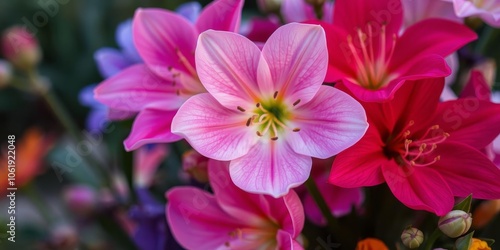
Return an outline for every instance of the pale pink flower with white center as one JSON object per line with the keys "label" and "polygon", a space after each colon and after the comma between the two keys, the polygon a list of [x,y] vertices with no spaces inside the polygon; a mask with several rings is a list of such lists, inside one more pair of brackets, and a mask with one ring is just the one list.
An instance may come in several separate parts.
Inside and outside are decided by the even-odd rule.
{"label": "pale pink flower with white center", "polygon": [[361,105],[351,97],[343,92],[332,87],[322,85],[327,70],[328,56],[324,31],[320,26],[307,24],[290,23],[281,27],[274,32],[261,50],[247,38],[235,33],[216,31],[206,31],[200,35],[195,56],[196,65],[200,80],[209,93],[200,94],[192,97],[182,105],[172,122],[172,132],[182,136],[201,154],[213,159],[230,162],[230,175],[235,184],[247,192],[269,194],[275,197],[285,195],[289,189],[304,183],[309,176],[311,168],[311,157],[326,159],[351,146],[361,138],[367,129],[366,115]]}
{"label": "pale pink flower with white center", "polygon": [[473,16],[478,16],[485,22],[494,27],[500,27],[500,0],[445,0],[443,1],[453,2],[454,6],[455,14],[459,17],[463,18]]}
{"label": "pale pink flower with white center", "polygon": [[209,179],[214,194],[192,187],[176,187],[168,191],[167,196],[168,202],[166,211],[168,223],[175,238],[185,249],[229,249],[248,250],[263,249],[296,250],[303,249],[300,243],[300,236],[304,223],[304,211],[299,197],[293,190],[283,197],[276,199],[266,195],[258,194],[252,194],[245,192],[234,185],[229,175],[227,162],[210,160],[208,164]]}

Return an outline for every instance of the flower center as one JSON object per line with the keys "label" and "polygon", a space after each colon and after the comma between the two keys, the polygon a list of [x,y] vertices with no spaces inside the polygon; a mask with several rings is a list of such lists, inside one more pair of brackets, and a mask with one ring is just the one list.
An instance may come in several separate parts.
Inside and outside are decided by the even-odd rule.
{"label": "flower center", "polygon": [[[374,34],[371,23],[367,23],[367,34],[360,28],[357,29],[357,33],[354,38],[350,35],[347,37],[348,47],[354,58],[356,64],[357,72],[356,79],[349,79],[367,89],[376,90],[388,84],[395,76],[388,73],[388,65],[393,55],[397,37],[395,33],[392,36],[392,45],[389,51],[387,51],[388,42],[386,38],[386,24],[382,25],[378,34]],[[376,42],[379,42],[379,50],[376,50]],[[359,46],[355,46],[355,43],[359,43]]]}
{"label": "flower center", "polygon": [[[248,111],[238,105],[237,109],[241,112],[250,113],[250,117],[246,121],[245,125],[248,127],[256,126],[257,129],[256,134],[260,137],[268,137],[272,140],[278,140],[278,136],[286,131],[299,132],[301,128],[291,128],[286,126],[292,115],[289,107],[281,100],[277,98],[278,92],[276,91],[272,98],[256,103],[255,107],[252,111]],[[296,106],[300,103],[300,99],[294,102],[292,106]]]}
{"label": "flower center", "polygon": [[422,167],[431,165],[440,160],[440,155],[436,155],[435,151],[439,144],[445,141],[449,136],[449,134],[440,129],[439,125],[434,125],[427,129],[425,133],[417,139],[412,136],[410,129],[414,124],[413,120],[401,131],[405,131],[397,136],[395,140],[399,146],[394,149],[395,159],[401,166],[418,166]]}

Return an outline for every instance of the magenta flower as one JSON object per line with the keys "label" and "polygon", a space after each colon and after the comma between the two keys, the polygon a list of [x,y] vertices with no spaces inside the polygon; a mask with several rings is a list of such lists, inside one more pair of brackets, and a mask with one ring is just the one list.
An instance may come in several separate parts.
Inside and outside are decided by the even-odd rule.
{"label": "magenta flower", "polygon": [[404,27],[409,27],[414,24],[420,21],[432,18],[441,18],[453,21],[462,23],[463,22],[462,18],[457,17],[454,12],[452,3],[440,0],[417,0],[419,1],[411,0],[401,0],[404,11]]}
{"label": "magenta flower", "polygon": [[208,164],[210,184],[214,191],[214,195],[193,187],[176,187],[167,192],[167,219],[174,237],[185,249],[303,249],[297,239],[304,225],[304,211],[299,198],[295,192],[291,191],[286,195],[277,199],[264,195],[252,194],[245,192],[234,185],[229,176],[228,163],[210,160]]}
{"label": "magenta flower", "polygon": [[399,0],[337,0],[335,4],[333,24],[322,23],[327,35],[330,59],[328,72],[325,81],[330,82],[340,81],[338,85],[351,91],[357,99],[365,101],[380,101],[391,99],[395,91],[407,80],[413,80],[434,77],[444,77],[451,73],[444,58],[464,45],[476,38],[476,34],[465,26],[461,24],[441,19],[427,19],[409,27],[400,35],[403,17],[403,9]]}
{"label": "magenta flower", "polygon": [[281,27],[274,32],[261,50],[253,43],[241,35],[229,32],[209,31],[201,34],[196,52],[196,64],[201,81],[209,93],[201,94],[191,97],[179,110],[172,123],[172,131],[186,138],[193,148],[207,157],[218,160],[229,161],[231,178],[237,186],[248,192],[269,194],[278,197],[287,193],[289,189],[300,185],[308,178],[311,167],[311,157],[326,158],[336,154],[357,142],[367,130],[366,116],[360,104],[347,94],[332,87],[322,85],[327,66],[326,40],[323,29],[317,25],[292,23]]}
{"label": "magenta flower", "polygon": [[240,22],[243,0],[216,0],[204,8],[194,23],[179,14],[167,10],[155,9],[138,9],[133,20],[133,33],[135,46],[144,63],[135,65],[124,70],[103,82],[95,90],[96,99],[113,109],[135,112],[140,112],[135,120],[131,133],[124,143],[127,150],[134,150],[145,144],[174,142],[182,138],[171,133],[170,129],[172,118],[184,101],[193,95],[206,91],[199,81],[194,62],[194,52],[198,35],[208,29],[231,31],[236,31]]}
{"label": "magenta flower", "polygon": [[500,1],[496,0],[442,0],[445,1],[452,2],[454,6],[455,14],[459,17],[463,18],[473,16],[478,16],[484,21],[490,25],[494,27],[500,27]]}
{"label": "magenta flower", "polygon": [[332,184],[347,188],[365,186],[373,186],[386,182],[395,197],[412,209],[429,211],[439,215],[444,215],[452,209],[455,196],[465,197],[472,193],[474,198],[485,199],[500,199],[500,186],[498,182],[500,171],[481,151],[500,133],[500,115],[500,105],[474,98],[462,98],[457,100],[439,103],[439,97],[444,85],[443,77],[424,80],[407,82],[397,91],[393,100],[385,103],[364,103],[370,126],[365,136],[355,145],[339,154],[334,161],[329,180]]}

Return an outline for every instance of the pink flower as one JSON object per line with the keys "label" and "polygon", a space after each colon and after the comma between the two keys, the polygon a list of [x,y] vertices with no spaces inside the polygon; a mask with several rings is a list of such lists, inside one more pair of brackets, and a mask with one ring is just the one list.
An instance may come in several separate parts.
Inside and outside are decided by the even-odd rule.
{"label": "pink flower", "polygon": [[[285,22],[289,23],[292,22],[302,22],[317,19],[316,14],[312,5],[305,0],[283,0],[281,7],[281,13]],[[332,23],[333,19],[333,15],[334,3],[333,1],[325,1],[322,12],[323,12],[322,20],[328,23]]]}
{"label": "pink flower", "polygon": [[124,143],[127,150],[134,150],[145,144],[174,142],[182,138],[171,133],[170,129],[172,118],[184,101],[193,95],[206,91],[199,81],[194,62],[194,52],[198,35],[202,32],[209,29],[236,31],[240,22],[243,0],[217,0],[205,7],[194,24],[184,17],[174,12],[160,9],[141,9],[137,10],[133,20],[133,33],[135,46],[144,63],[131,66],[103,82],[95,90],[95,98],[112,109],[139,113],[135,120],[131,133]]}
{"label": "pink flower", "polygon": [[241,35],[229,32],[207,31],[200,36],[196,53],[196,64],[201,81],[209,93],[201,94],[191,97],[179,110],[172,123],[172,131],[186,138],[196,151],[209,158],[230,162],[230,175],[235,184],[247,192],[268,194],[278,197],[287,193],[289,189],[300,185],[308,178],[311,167],[311,157],[326,158],[336,154],[357,142],[366,130],[367,126],[365,113],[360,104],[347,94],[332,87],[322,85],[327,66],[326,42],[323,29],[316,25],[292,23],[283,26],[276,30],[261,50],[253,43]]}
{"label": "pink flower", "polygon": [[484,21],[490,25],[494,27],[500,27],[500,1],[496,0],[445,0],[443,1],[453,2],[455,12],[457,16],[463,18],[473,16],[479,16]]}
{"label": "pink flower", "polygon": [[330,59],[326,82],[333,82],[340,81],[338,85],[351,91],[357,99],[365,101],[380,101],[391,99],[398,88],[407,80],[413,80],[434,77],[444,77],[451,73],[444,58],[464,45],[476,38],[476,34],[465,26],[454,22],[440,19],[427,19],[409,27],[399,36],[399,32],[402,26],[403,12],[400,0],[339,0],[335,2],[334,19],[333,24],[322,23],[327,35]]}
{"label": "pink flower", "polygon": [[210,160],[208,165],[210,182],[214,191],[214,195],[196,188],[188,187],[176,187],[167,192],[167,219],[174,237],[184,247],[188,249],[303,249],[297,239],[304,225],[304,212],[299,198],[293,190],[283,197],[277,199],[264,195],[252,194],[245,192],[234,185],[229,176],[228,163]]}
{"label": "pink flower", "polygon": [[374,186],[386,182],[397,199],[412,209],[429,211],[439,215],[444,215],[452,209],[454,202],[454,196],[465,197],[472,193],[474,198],[485,199],[500,199],[500,186],[498,182],[500,171],[480,150],[489,144],[500,132],[500,115],[500,105],[474,98],[463,98],[453,101],[439,103],[439,97],[444,84],[443,78],[423,80],[407,82],[397,91],[393,100],[385,103],[364,103],[370,125],[366,134],[358,143],[338,155],[334,161],[329,181],[333,184],[344,187]]}

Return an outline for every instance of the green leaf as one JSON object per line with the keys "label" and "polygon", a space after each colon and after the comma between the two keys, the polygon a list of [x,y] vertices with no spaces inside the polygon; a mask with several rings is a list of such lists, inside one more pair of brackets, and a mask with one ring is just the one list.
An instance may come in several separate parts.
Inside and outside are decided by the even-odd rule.
{"label": "green leaf", "polygon": [[472,239],[473,237],[474,231],[464,236],[457,239],[455,243],[455,246],[457,250],[469,250],[470,247],[472,243]]}
{"label": "green leaf", "polygon": [[484,238],[479,238],[480,240],[485,241],[488,245],[489,246],[491,247],[495,242],[495,241],[494,239]]}
{"label": "green leaf", "polygon": [[472,194],[460,202],[455,205],[453,209],[454,210],[459,210],[466,211],[464,212],[470,213],[471,203],[472,198]]}

